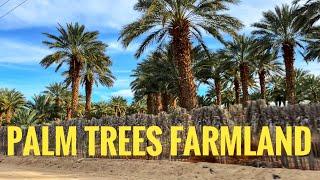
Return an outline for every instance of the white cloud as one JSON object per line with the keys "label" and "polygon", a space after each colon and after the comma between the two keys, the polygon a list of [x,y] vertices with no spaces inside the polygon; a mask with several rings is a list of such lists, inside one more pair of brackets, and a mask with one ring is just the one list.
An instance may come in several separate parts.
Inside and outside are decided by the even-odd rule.
{"label": "white cloud", "polygon": [[114,92],[111,93],[112,96],[121,96],[127,98],[133,98],[134,97],[133,92],[129,89],[124,89]]}
{"label": "white cloud", "polygon": [[[67,22],[71,22],[78,21],[87,25],[90,27],[109,27],[117,29],[136,18],[139,15],[133,10],[133,6],[136,2],[136,0],[116,0],[118,1],[110,0],[29,0],[28,2],[20,7],[0,21],[0,29],[11,29],[27,27],[52,26],[57,24],[58,22],[63,24]],[[21,2],[21,0],[14,0],[0,8],[0,12],[6,12],[13,7]]]}
{"label": "white cloud", "polygon": [[51,51],[43,47],[21,42],[9,40],[7,39],[0,39],[0,62],[3,63],[37,63],[45,56],[52,52]]}
{"label": "white cloud", "polygon": [[107,42],[108,46],[107,50],[109,54],[124,53],[132,53],[136,51],[138,49],[139,45],[138,43],[134,42],[129,45],[129,47],[125,48],[123,46],[120,41],[116,41],[115,40],[111,41],[104,41]]}
{"label": "white cloud", "polygon": [[276,5],[280,6],[283,4],[291,4],[292,0],[243,0],[237,5],[233,5],[230,10],[230,14],[235,17],[236,17],[241,20],[244,24],[246,26],[244,30],[252,30],[251,25],[256,22],[257,22],[263,18],[263,14],[262,14],[264,11],[273,10]]}

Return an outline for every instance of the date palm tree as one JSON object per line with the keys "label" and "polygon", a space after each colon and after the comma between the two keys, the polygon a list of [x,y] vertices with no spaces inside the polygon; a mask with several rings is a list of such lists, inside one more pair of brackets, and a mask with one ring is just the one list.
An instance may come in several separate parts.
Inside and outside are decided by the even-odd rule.
{"label": "date palm tree", "polygon": [[225,60],[222,55],[216,54],[211,52],[209,56],[203,56],[203,59],[199,60],[199,61],[195,66],[195,76],[197,80],[206,84],[210,84],[211,86],[210,80],[213,80],[214,87],[216,98],[216,102],[214,103],[218,106],[220,106],[222,102],[222,86],[224,82],[224,73],[226,69],[226,65]]}
{"label": "date palm tree", "polygon": [[2,108],[5,114],[6,123],[10,125],[12,117],[17,110],[21,108],[26,104],[25,99],[22,93],[14,89],[12,90],[6,89],[2,89],[0,90],[1,92],[0,105]]}
{"label": "date palm tree", "polygon": [[96,53],[92,54],[92,58],[89,62],[84,65],[83,72],[81,73],[82,85],[83,83],[85,87],[86,99],[85,110],[87,118],[88,117],[90,117],[91,111],[91,103],[93,88],[94,84],[99,85],[99,84],[106,87],[111,87],[114,83],[115,78],[112,74],[111,70],[110,69],[111,61],[109,57],[104,54],[104,52],[94,52]]}
{"label": "date palm tree", "polygon": [[202,36],[203,30],[219,40],[223,40],[221,32],[235,34],[235,31],[242,26],[238,20],[223,13],[228,10],[227,4],[234,4],[238,2],[237,0],[201,0],[197,1],[193,0],[189,1],[183,0],[156,0],[138,0],[134,9],[142,13],[141,18],[130,24],[124,27],[120,34],[123,46],[128,47],[132,41],[147,33],[147,37],[143,41],[136,53],[137,58],[141,55],[148,46],[155,42],[162,45],[168,38],[173,48],[173,57],[175,65],[179,73],[179,100],[182,107],[190,110],[196,106],[196,89],[192,69],[191,46],[191,38],[193,38],[203,46],[205,46]]}
{"label": "date palm tree", "polygon": [[38,115],[36,110],[26,108],[22,108],[24,109],[19,110],[13,118],[13,120],[12,118],[13,124],[20,126],[23,128],[28,128],[29,126],[33,126],[38,124],[41,123],[41,120]]}
{"label": "date palm tree", "polygon": [[274,11],[268,11],[263,13],[263,19],[258,23],[252,25],[257,29],[252,32],[260,39],[271,43],[271,47],[280,52],[282,50],[285,67],[286,75],[286,93],[287,99],[291,105],[295,103],[295,72],[294,68],[295,54],[295,49],[297,46],[302,47],[300,39],[303,34],[303,27],[298,21],[298,7],[294,5],[290,7],[289,5],[283,5],[280,7],[276,6]]}
{"label": "date palm tree", "polygon": [[308,100],[313,103],[319,103],[320,99],[320,77],[312,74],[308,74],[303,81],[303,86],[302,84],[304,91],[305,95],[307,98],[303,100]]}
{"label": "date palm tree", "polygon": [[178,96],[179,92],[177,84],[178,84],[178,73],[173,62],[172,57],[172,53],[170,46],[166,46],[157,50],[150,55],[141,63],[139,63],[132,76],[136,79],[131,83],[131,87],[135,95],[136,100],[139,100],[146,96],[147,106],[147,112],[150,114],[157,114],[162,111],[168,111],[169,106],[173,103],[174,99]]}
{"label": "date palm tree", "polygon": [[31,109],[35,110],[37,113],[38,118],[42,120],[43,121],[47,121],[52,120],[51,117],[53,116],[54,110],[54,104],[53,99],[49,96],[41,94],[39,95],[34,95],[32,98],[32,100],[27,102],[27,106]]}
{"label": "date palm tree", "polygon": [[63,115],[62,116],[63,110],[63,108],[66,103],[66,99],[69,92],[68,93],[68,89],[66,85],[62,83],[53,83],[46,87],[46,89],[43,93],[45,94],[52,99],[53,99],[54,103],[54,108],[53,117],[62,119]]}
{"label": "date palm tree", "polygon": [[252,37],[248,37],[244,35],[239,35],[232,40],[234,41],[226,42],[225,45],[225,49],[220,50],[219,54],[223,54],[224,58],[226,58],[228,62],[228,67],[238,68],[240,72],[240,78],[242,89],[242,103],[245,107],[246,106],[249,99],[249,91],[248,93],[249,88],[250,72],[250,67],[252,70],[252,66],[250,66],[250,62],[253,62],[255,58],[256,48],[256,44],[257,44],[256,40]]}
{"label": "date palm tree", "polygon": [[275,74],[281,74],[282,72],[282,62],[281,64],[278,60],[278,53],[269,49],[270,50],[265,50],[259,53],[258,54],[254,60],[253,62],[254,64],[255,72],[258,76],[259,78],[260,92],[260,98],[262,99],[266,99],[266,87],[267,79],[265,78],[268,78]]}
{"label": "date palm tree", "polygon": [[66,28],[59,25],[57,29],[59,33],[58,35],[53,35],[48,33],[44,33],[49,40],[47,41],[43,41],[43,45],[44,44],[55,51],[55,52],[43,58],[40,64],[46,68],[47,68],[53,64],[57,64],[56,71],[60,69],[62,65],[67,65],[69,74],[72,79],[72,84],[71,82],[72,90],[72,112],[73,116],[76,116],[79,102],[79,89],[81,77],[80,74],[81,70],[86,62],[90,60],[90,56],[93,51],[98,49],[96,48],[101,48],[103,43],[100,41],[98,41],[99,32],[95,31],[91,32],[86,30],[85,26],[77,23],[72,24],[67,24]]}
{"label": "date palm tree", "polygon": [[114,115],[114,110],[110,105],[108,102],[102,101],[94,104],[93,105],[92,113],[94,117],[99,119],[103,117]]}
{"label": "date palm tree", "polygon": [[112,98],[111,96],[110,102],[110,106],[113,107],[114,113],[115,116],[120,117],[125,115],[126,114],[127,106],[127,100],[124,98],[120,96],[113,96]]}
{"label": "date palm tree", "polygon": [[[84,84],[85,90],[86,100],[85,109],[85,113],[87,118],[90,118],[92,102],[91,104],[93,89],[94,85],[98,86],[99,84],[103,86],[110,87],[113,85],[115,78],[112,74],[110,67],[112,63],[110,59],[111,58],[106,55],[105,56],[104,50],[102,51],[100,50],[106,48],[106,45],[102,44],[101,45],[105,47],[102,47],[97,49],[93,49],[90,55],[90,60],[85,63],[84,64],[82,69],[80,73],[81,81],[80,81],[83,86]],[[65,77],[66,75],[66,81],[65,79],[66,84],[68,84],[72,83],[72,77],[70,77],[68,72],[64,72]]]}

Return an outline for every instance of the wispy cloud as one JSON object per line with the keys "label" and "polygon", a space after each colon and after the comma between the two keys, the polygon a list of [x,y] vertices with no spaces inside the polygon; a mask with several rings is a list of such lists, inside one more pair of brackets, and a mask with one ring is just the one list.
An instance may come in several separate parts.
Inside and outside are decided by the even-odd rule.
{"label": "wispy cloud", "polygon": [[[108,27],[118,29],[125,24],[133,20],[138,14],[133,10],[133,6],[136,2],[136,0],[119,0],[115,1],[109,0],[67,0],[69,1],[61,0],[31,0],[17,9],[4,19],[0,21],[0,29],[12,29],[28,27],[39,27],[56,25],[57,22],[62,23],[78,21],[92,27]],[[21,0],[14,0],[0,8],[0,12],[5,12],[19,3]]]}
{"label": "wispy cloud", "polygon": [[131,53],[131,54],[137,50],[139,46],[139,44],[137,43],[132,43],[126,48],[122,45],[120,41],[113,40],[111,41],[106,41],[108,45],[108,46],[107,50],[109,54],[126,53]]}
{"label": "wispy cloud", "polygon": [[124,89],[114,92],[111,93],[112,96],[121,96],[127,98],[133,98],[133,92],[129,89]]}
{"label": "wispy cloud", "polygon": [[235,17],[236,17],[242,21],[246,27],[245,26],[244,31],[249,31],[252,29],[251,26],[253,23],[257,22],[262,19],[263,15],[263,11],[264,12],[268,10],[273,10],[276,5],[280,6],[282,4],[289,4],[293,1],[291,0],[244,0],[239,3],[239,4],[231,6],[230,14]]}
{"label": "wispy cloud", "polygon": [[0,63],[14,63],[12,64],[19,63],[36,63],[40,61],[44,56],[49,54],[51,51],[43,47],[39,46],[38,46],[24,42],[14,41],[7,39],[0,39]]}

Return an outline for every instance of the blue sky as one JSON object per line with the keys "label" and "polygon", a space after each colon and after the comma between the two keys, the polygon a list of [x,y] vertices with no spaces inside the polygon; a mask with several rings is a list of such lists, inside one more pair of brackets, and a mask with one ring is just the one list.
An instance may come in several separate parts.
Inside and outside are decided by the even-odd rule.
{"label": "blue sky", "polygon": [[[59,72],[55,73],[54,68],[44,69],[38,64],[41,59],[51,51],[41,44],[44,39],[43,32],[56,33],[55,28],[57,23],[64,24],[68,22],[79,22],[86,25],[89,30],[99,30],[101,33],[100,39],[109,45],[106,53],[112,58],[113,62],[112,70],[117,79],[113,88],[95,87],[94,92],[94,101],[107,100],[112,96],[119,95],[124,96],[130,101],[133,96],[129,85],[131,81],[130,74],[140,60],[135,59],[133,55],[137,47],[137,42],[133,43],[128,49],[123,49],[118,40],[118,33],[122,26],[132,21],[140,15],[132,9],[136,0],[48,0],[29,0],[27,3],[17,9],[11,14],[0,20],[0,87],[15,88],[23,92],[28,99],[35,94],[42,92],[46,86],[53,82],[59,82],[63,80]],[[271,9],[277,4],[290,3],[292,0],[243,0],[239,5],[231,7],[230,14],[240,19],[246,26],[242,32],[251,32],[250,24],[260,20],[263,11]],[[296,65],[317,74],[320,74],[320,66],[316,63],[307,64],[298,56]],[[16,5],[24,0],[12,0],[0,8],[0,16]],[[215,49],[220,46],[216,41],[207,36],[206,39],[211,49]],[[203,86],[199,92],[203,93],[205,89]],[[1,4],[7,0],[0,0]]]}

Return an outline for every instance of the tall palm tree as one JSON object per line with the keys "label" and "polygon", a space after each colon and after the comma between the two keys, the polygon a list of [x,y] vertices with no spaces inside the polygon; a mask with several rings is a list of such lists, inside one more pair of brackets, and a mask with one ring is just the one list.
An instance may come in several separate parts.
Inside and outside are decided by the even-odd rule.
{"label": "tall palm tree", "polygon": [[82,80],[82,82],[85,86],[86,100],[85,109],[87,118],[88,117],[90,117],[91,111],[91,102],[93,89],[93,85],[96,84],[96,85],[100,84],[103,86],[110,87],[113,85],[115,78],[112,74],[111,70],[110,69],[111,61],[109,57],[104,54],[104,52],[97,52],[92,56],[92,60],[87,63],[86,63],[81,74]]}
{"label": "tall palm tree", "polygon": [[[103,47],[92,51],[90,55],[90,60],[85,63],[84,64],[80,74],[81,80],[81,84],[84,85],[85,89],[86,98],[85,111],[87,118],[90,118],[91,108],[91,104],[93,90],[93,86],[96,85],[98,86],[99,84],[103,86],[110,87],[113,85],[115,78],[112,74],[110,67],[112,63],[110,59],[106,54],[105,56],[104,50],[102,51],[100,50],[106,48],[106,45],[102,44],[101,45],[105,47]],[[72,77],[70,77],[68,71],[63,74],[67,77],[65,81],[67,85],[68,84],[72,83]]]}
{"label": "tall palm tree", "polygon": [[14,89],[13,90],[5,89],[1,89],[0,91],[3,93],[0,93],[2,97],[0,99],[0,105],[4,111],[5,115],[6,123],[10,125],[11,121],[13,115],[16,111],[24,106],[26,102],[25,103],[25,99],[22,93]]}
{"label": "tall palm tree", "polygon": [[272,99],[274,101],[277,106],[281,106],[282,102],[285,107],[286,103],[286,99],[287,101],[285,87],[286,87],[286,83],[284,77],[281,76],[277,74],[271,77],[271,81],[272,87],[270,91],[271,96],[270,99]]}
{"label": "tall palm tree", "polygon": [[139,63],[132,76],[136,79],[131,83],[131,87],[135,95],[136,100],[140,100],[145,96],[147,96],[147,112],[150,114],[157,114],[162,111],[168,111],[168,108],[172,102],[177,97],[179,93],[178,86],[178,74],[172,59],[172,53],[170,46],[166,46],[165,48],[161,48],[154,52],[150,55],[141,63]]}
{"label": "tall palm tree", "polygon": [[90,56],[92,52],[96,51],[100,48],[101,51],[103,51],[103,46],[101,41],[98,41],[99,32],[95,31],[91,32],[87,31],[84,25],[80,25],[77,23],[73,24],[67,24],[66,28],[59,25],[57,29],[59,31],[59,35],[55,35],[44,33],[50,40],[42,42],[51,49],[55,50],[55,52],[45,57],[40,63],[43,67],[47,68],[53,64],[57,64],[56,71],[58,71],[62,65],[67,64],[69,68],[68,72],[72,80],[71,87],[72,85],[72,112],[73,116],[76,116],[79,100],[79,90],[80,82],[81,78],[80,73],[83,66],[87,61],[90,61]]}
{"label": "tall palm tree", "polygon": [[137,68],[133,71],[133,75],[130,75],[135,78],[134,81],[132,81],[130,85],[133,92],[136,100],[140,100],[144,98],[144,96],[147,96],[146,100],[147,108],[147,113],[150,114],[158,114],[161,110],[161,98],[159,90],[160,89],[158,85],[157,81],[155,81],[155,76],[151,75],[147,72],[144,64],[148,61],[146,61],[142,64],[138,64]]}
{"label": "tall palm tree", "polygon": [[195,0],[190,1],[174,0],[160,0],[156,1],[150,0],[139,0],[135,6],[135,10],[141,12],[142,16],[136,21],[124,27],[121,33],[120,38],[124,46],[128,47],[131,42],[144,34],[148,34],[137,51],[135,56],[139,57],[147,47],[154,42],[159,43],[161,46],[169,37],[173,50],[174,63],[179,73],[179,99],[182,107],[190,110],[196,106],[196,89],[192,71],[191,48],[191,38],[193,38],[199,42],[202,46],[205,46],[202,36],[202,29],[216,38],[222,41],[222,36],[221,32],[226,32],[231,34],[235,34],[235,30],[239,29],[242,25],[238,20],[223,13],[228,10],[227,4],[235,4],[238,0],[214,0],[210,1],[204,0],[195,1]]}
{"label": "tall palm tree", "polygon": [[222,86],[224,79],[224,74],[226,66],[225,60],[222,55],[212,53],[208,56],[203,56],[203,59],[199,60],[199,61],[195,66],[195,76],[197,80],[206,84],[211,84],[209,80],[213,79],[214,83],[214,87],[216,98],[216,105],[220,106],[222,102]]}
{"label": "tall palm tree", "polygon": [[282,50],[284,60],[286,75],[286,90],[287,98],[290,104],[295,104],[295,73],[294,69],[295,53],[295,49],[297,46],[302,47],[301,42],[299,41],[302,35],[303,26],[301,26],[301,23],[298,23],[298,7],[296,6],[283,5],[280,7],[276,6],[274,11],[268,11],[263,13],[263,19],[258,23],[252,25],[257,29],[252,33],[258,36],[261,40],[265,40],[272,45],[270,46],[276,50]]}
{"label": "tall palm tree", "polygon": [[256,72],[259,78],[260,90],[260,98],[262,99],[266,99],[266,85],[267,81],[266,78],[270,77],[275,74],[281,74],[282,72],[282,63],[278,62],[278,53],[269,49],[270,50],[265,50],[259,53],[256,57],[253,63],[254,63],[255,72]]}
{"label": "tall palm tree", "polygon": [[234,68],[233,63],[226,63],[225,70],[225,75],[226,81],[228,81],[232,84],[230,88],[233,86],[234,94],[234,102],[235,104],[239,104],[241,103],[240,98],[241,92],[241,88],[240,75],[239,68]]}
{"label": "tall palm tree", "polygon": [[244,35],[239,35],[232,40],[234,41],[227,42],[225,45],[225,49],[221,49],[219,53],[224,54],[225,58],[229,61],[228,63],[228,67],[239,68],[240,74],[240,79],[242,88],[242,92],[243,96],[242,99],[242,103],[245,107],[246,106],[249,99],[249,94],[248,89],[249,91],[250,69],[250,62],[253,62],[255,58],[256,48],[256,40],[252,37],[248,37]]}

